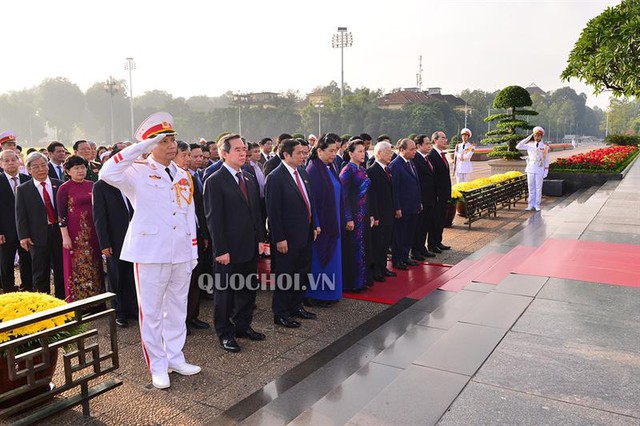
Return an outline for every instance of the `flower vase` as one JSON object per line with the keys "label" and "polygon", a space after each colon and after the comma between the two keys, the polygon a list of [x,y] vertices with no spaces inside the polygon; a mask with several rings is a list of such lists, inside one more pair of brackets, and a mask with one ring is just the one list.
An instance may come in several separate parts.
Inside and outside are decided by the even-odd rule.
{"label": "flower vase", "polygon": [[463,201],[457,201],[456,206],[456,210],[458,215],[466,218],[466,203]]}
{"label": "flower vase", "polygon": [[454,218],[455,218],[456,212],[456,204],[451,203],[447,203],[447,213],[444,228],[448,228],[452,227]]}
{"label": "flower vase", "polygon": [[[0,395],[27,384],[27,378],[22,378],[15,381],[10,381],[7,367],[7,358],[0,354],[0,363],[2,363],[2,368],[0,368]],[[50,391],[53,387],[52,383],[47,384],[36,388],[0,403],[0,409],[8,408],[21,402],[43,393]],[[45,379],[51,379],[55,371],[58,359],[58,348],[49,350],[49,356],[50,364],[35,374],[36,380]],[[33,358],[34,365],[38,364],[42,362],[42,356],[37,356]],[[25,368],[26,362],[22,361],[18,363],[18,371]]]}

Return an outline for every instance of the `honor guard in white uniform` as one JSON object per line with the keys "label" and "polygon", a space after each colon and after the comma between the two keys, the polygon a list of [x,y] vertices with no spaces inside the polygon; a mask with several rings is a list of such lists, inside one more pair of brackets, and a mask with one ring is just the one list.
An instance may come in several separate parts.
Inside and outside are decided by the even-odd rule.
{"label": "honor guard in white uniform", "polygon": [[[121,253],[121,259],[134,263],[134,274],[139,305],[139,319],[144,356],[150,370],[154,387],[162,389],[170,386],[169,373],[174,371],[183,375],[193,375],[201,371],[200,367],[187,363],[182,352],[186,337],[186,317],[188,292],[192,270],[197,261],[197,248],[195,210],[193,199],[193,183],[188,173],[173,162],[177,152],[172,116],[165,112],[159,112],[146,119],[136,132],[136,139],[140,142],[124,149],[105,163],[99,174],[100,179],[120,189],[130,199],[135,212],[128,229]],[[145,160],[142,155],[151,153]]]}
{"label": "honor guard in white uniform", "polygon": [[473,169],[471,159],[474,153],[475,146],[469,142],[469,139],[472,135],[471,131],[467,128],[462,128],[461,133],[462,143],[456,143],[454,155],[454,172],[456,177],[457,183],[466,182],[470,181],[470,175]]}
{"label": "honor guard in white uniform", "polygon": [[528,155],[527,159],[527,163],[525,171],[527,174],[529,198],[528,199],[528,206],[525,210],[532,211],[530,210],[540,211],[541,196],[543,183],[543,179],[547,176],[549,168],[549,147],[547,143],[543,142],[543,137],[545,133],[543,127],[536,126],[533,130],[532,134],[518,143],[515,149],[522,150],[526,150]]}

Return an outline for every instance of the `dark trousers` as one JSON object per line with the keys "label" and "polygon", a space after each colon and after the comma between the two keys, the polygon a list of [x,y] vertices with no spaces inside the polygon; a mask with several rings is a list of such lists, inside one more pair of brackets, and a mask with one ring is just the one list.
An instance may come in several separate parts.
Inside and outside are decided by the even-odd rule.
{"label": "dark trousers", "polygon": [[434,217],[433,224],[430,230],[428,238],[428,246],[436,246],[442,244],[443,232],[444,227],[446,219],[447,211],[447,201],[437,201],[434,207],[434,211],[433,215]]}
{"label": "dark trousers", "polygon": [[49,225],[47,229],[48,235],[46,244],[42,246],[30,246],[30,251],[32,262],[33,284],[36,291],[50,294],[50,285],[51,271],[53,268],[53,273],[55,292],[55,297],[65,300],[65,296],[62,253],[62,240],[60,230],[57,225]]}
{"label": "dark trousers", "polygon": [[17,239],[15,240],[9,240],[0,246],[0,280],[4,293],[16,291],[15,284],[14,264],[16,250],[19,255],[19,265],[20,269],[21,285],[24,290],[33,291],[32,284],[32,277],[31,258],[28,252],[21,248]]}
{"label": "dark trousers", "polygon": [[201,289],[199,285],[199,279],[200,275],[207,272],[204,260],[204,252],[203,255],[199,257],[198,262],[191,275],[190,284],[188,295],[187,312],[186,319],[187,323],[195,319],[198,319],[200,311],[200,303]]}
{"label": "dark trousers", "polygon": [[[304,248],[296,249],[289,248],[288,252],[285,255],[277,251],[275,242],[271,246],[272,266],[275,273],[276,285],[272,299],[272,310],[275,318],[290,317],[295,312],[302,308],[302,303],[305,296],[308,285],[308,275],[311,271],[312,238],[310,238],[308,243]],[[291,288],[285,289],[277,285],[279,281],[285,285],[292,281]],[[291,280],[279,278],[283,274],[290,274]],[[296,289],[294,283],[299,282],[301,289]]]}
{"label": "dark trousers", "polygon": [[397,265],[401,263],[406,263],[409,259],[409,252],[413,243],[414,235],[418,218],[418,213],[404,213],[400,219],[395,219],[393,231],[392,250],[392,261],[393,265]]}
{"label": "dark trousers", "polygon": [[393,222],[380,225],[379,226],[372,228],[372,242],[371,246],[372,250],[372,257],[371,268],[374,277],[383,275],[387,267],[387,258],[388,250],[392,243],[393,231]]}
{"label": "dark trousers", "polygon": [[[214,268],[215,272],[216,286],[214,304],[214,326],[219,339],[233,337],[235,333],[247,331],[251,325],[257,290],[257,256],[247,262],[224,265],[217,263]],[[244,276],[245,280],[231,279],[233,274]],[[246,285],[248,277],[251,277],[250,285]],[[235,284],[232,289],[231,283]]]}
{"label": "dark trousers", "polygon": [[124,320],[127,319],[138,319],[138,308],[133,269],[133,264],[127,261],[121,260],[115,256],[107,257],[107,272],[109,283],[109,291],[113,292],[116,296],[114,304],[114,308],[116,311],[116,318]]}
{"label": "dark trousers", "polygon": [[434,220],[434,206],[427,206],[423,204],[423,210],[419,214],[411,252],[414,254],[426,254],[427,250],[425,246],[426,241]]}

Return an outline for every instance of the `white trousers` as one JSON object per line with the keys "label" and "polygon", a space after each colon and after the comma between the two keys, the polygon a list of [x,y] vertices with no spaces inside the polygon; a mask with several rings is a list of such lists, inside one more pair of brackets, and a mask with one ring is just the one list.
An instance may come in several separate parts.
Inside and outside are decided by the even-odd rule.
{"label": "white trousers", "polygon": [[542,188],[543,184],[543,174],[527,173],[528,190],[529,194],[528,201],[528,207],[533,208],[540,208]]}
{"label": "white trousers", "polygon": [[186,362],[182,351],[186,338],[186,317],[188,293],[192,268],[192,261],[174,264],[156,264],[134,263],[135,281],[139,307],[139,321],[142,345],[146,362],[151,374],[166,373],[169,366],[179,365]]}
{"label": "white trousers", "polygon": [[470,173],[457,173],[455,174],[457,182],[457,183],[468,182],[470,181]]}

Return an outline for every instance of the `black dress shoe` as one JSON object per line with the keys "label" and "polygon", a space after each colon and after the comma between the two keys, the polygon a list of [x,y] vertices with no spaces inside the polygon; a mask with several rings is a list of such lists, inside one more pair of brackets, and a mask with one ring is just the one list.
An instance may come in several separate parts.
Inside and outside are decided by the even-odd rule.
{"label": "black dress shoe", "polygon": [[236,337],[239,338],[247,338],[254,341],[260,341],[265,339],[266,338],[265,334],[258,332],[257,332],[250,327],[247,330],[243,331],[237,331],[236,333]]}
{"label": "black dress shoe", "polygon": [[393,265],[394,269],[407,270],[408,270],[408,266],[407,265],[403,263],[400,263],[396,265]]}
{"label": "black dress shoe", "polygon": [[443,244],[439,244],[438,247],[441,250],[449,250],[452,248],[449,246],[447,246]]}
{"label": "black dress shoe", "polygon": [[424,252],[424,257],[427,258],[431,258],[436,257],[436,254],[429,251],[428,250],[425,254]]}
{"label": "black dress shoe", "polygon": [[419,264],[418,262],[414,261],[409,259],[409,260],[405,262],[407,265],[412,266],[418,266]]}
{"label": "black dress shoe", "polygon": [[397,275],[398,274],[394,272],[387,269],[385,269],[384,276],[389,277],[396,277]]}
{"label": "black dress shoe", "polygon": [[305,310],[304,308],[301,308],[293,313],[292,312],[292,317],[295,317],[305,319],[314,319],[316,318],[316,314]]}
{"label": "black dress shoe", "polygon": [[209,323],[200,320],[196,318],[188,322],[187,325],[196,329],[209,329],[210,327]]}
{"label": "black dress shoe", "polygon": [[438,254],[443,252],[438,247],[432,246],[433,247],[429,247],[429,251],[433,253],[437,253]]}
{"label": "black dress shoe", "polygon": [[118,327],[123,328],[128,328],[129,324],[127,319],[124,319],[116,318],[115,322]]}
{"label": "black dress shoe", "polygon": [[300,327],[300,323],[294,320],[293,318],[289,317],[277,317],[275,318],[274,319],[274,324],[283,326],[287,328],[296,328]]}
{"label": "black dress shoe", "polygon": [[374,281],[379,282],[385,282],[386,280],[384,276],[380,275],[374,277]]}
{"label": "black dress shoe", "polygon": [[227,338],[221,338],[220,341],[221,346],[227,351],[232,352],[238,352],[240,351],[240,347],[234,337],[231,337]]}
{"label": "black dress shoe", "polygon": [[411,258],[416,261],[421,262],[425,260],[427,258],[420,254],[417,254],[413,255],[412,253]]}

